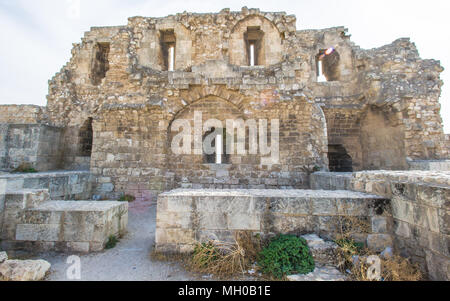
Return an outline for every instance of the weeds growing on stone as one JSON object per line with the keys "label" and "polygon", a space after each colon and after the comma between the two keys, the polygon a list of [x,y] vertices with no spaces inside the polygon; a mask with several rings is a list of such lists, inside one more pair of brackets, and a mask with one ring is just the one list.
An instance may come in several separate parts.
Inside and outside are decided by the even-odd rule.
{"label": "weeds growing on stone", "polygon": [[235,275],[239,273],[243,274],[250,269],[252,265],[256,262],[258,256],[261,250],[262,245],[260,236],[256,235],[250,232],[245,231],[241,231],[235,233],[235,239],[234,243],[230,243],[218,241],[212,241],[205,243],[201,243],[197,244],[191,258],[188,263],[188,267],[195,272],[211,274],[221,277]]}
{"label": "weeds growing on stone", "polygon": [[13,173],[37,173],[38,171],[34,168],[33,168],[31,164],[27,163],[21,163],[17,168],[13,170]]}
{"label": "weeds growing on stone", "polygon": [[[351,279],[355,281],[370,281],[368,274],[370,265],[366,263],[368,256],[373,255],[365,246],[364,243],[357,242],[351,237],[356,233],[368,233],[370,226],[367,221],[356,217],[343,217],[338,220],[337,228],[336,243],[339,247],[336,252],[336,262],[339,269],[344,273],[350,272]],[[407,259],[398,255],[394,255],[388,258],[383,258],[379,256],[381,264],[381,281],[419,281],[424,278],[418,265],[413,264]]]}
{"label": "weeds growing on stone", "polygon": [[117,200],[120,202],[134,202],[136,199],[137,198],[131,195],[125,195],[121,197]]}
{"label": "weeds growing on stone", "polygon": [[119,241],[119,239],[114,235],[110,235],[107,242],[105,246],[105,249],[111,249],[115,247]]}

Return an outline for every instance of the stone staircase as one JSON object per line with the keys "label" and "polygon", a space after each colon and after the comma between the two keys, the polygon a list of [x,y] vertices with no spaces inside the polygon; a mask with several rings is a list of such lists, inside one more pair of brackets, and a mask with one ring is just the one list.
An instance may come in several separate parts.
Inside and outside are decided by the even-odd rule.
{"label": "stone staircase", "polygon": [[79,252],[83,253],[100,251],[104,249],[105,244],[111,235],[119,236],[124,233],[128,220],[128,203],[107,201],[96,202],[92,201],[50,201],[48,190],[29,190],[10,191],[5,193],[4,200],[3,223],[0,228],[1,247],[5,250],[48,251],[69,252]]}

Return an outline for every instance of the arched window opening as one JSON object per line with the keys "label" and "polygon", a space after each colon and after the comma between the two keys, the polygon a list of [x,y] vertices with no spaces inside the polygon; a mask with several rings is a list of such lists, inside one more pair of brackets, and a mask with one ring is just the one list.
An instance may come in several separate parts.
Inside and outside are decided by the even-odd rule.
{"label": "arched window opening", "polygon": [[[230,158],[226,151],[226,128],[218,131],[219,132],[213,140],[211,145],[214,149],[214,153],[210,154],[204,154],[204,163],[209,164],[229,164]],[[205,142],[205,139],[217,131],[214,127],[210,131],[206,132],[203,138],[203,142]]]}
{"label": "arched window opening", "polygon": [[343,145],[329,145],[329,168],[331,172],[353,172],[353,163],[352,158],[347,152],[347,151]]}
{"label": "arched window opening", "polygon": [[94,50],[94,57],[92,65],[91,78],[93,85],[100,85],[102,81],[106,76],[106,74],[109,69],[109,58],[108,60],[110,49],[110,43],[97,43]]}
{"label": "arched window opening", "polygon": [[259,26],[255,27],[247,27],[247,31],[244,35],[247,51],[248,65],[253,66],[264,65],[264,61],[262,43],[264,33]]}
{"label": "arched window opening", "polygon": [[93,131],[92,124],[93,118],[88,118],[80,129],[79,133],[80,143],[80,155],[84,157],[90,157],[92,153],[93,137]]}
{"label": "arched window opening", "polygon": [[163,61],[164,61],[164,66],[163,66],[165,71],[174,71],[176,66],[175,65],[176,42],[176,37],[173,29],[169,30],[161,31],[161,45]]}
{"label": "arched window opening", "polygon": [[327,49],[322,49],[316,57],[316,61],[317,77],[318,82],[336,81],[340,81],[340,73],[339,68],[340,56],[338,52],[333,48]]}

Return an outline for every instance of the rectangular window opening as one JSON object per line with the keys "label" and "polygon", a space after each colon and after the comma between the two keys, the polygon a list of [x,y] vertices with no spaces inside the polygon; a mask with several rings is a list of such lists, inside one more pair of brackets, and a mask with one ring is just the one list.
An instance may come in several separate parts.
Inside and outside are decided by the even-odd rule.
{"label": "rectangular window opening", "polygon": [[109,69],[109,61],[110,43],[96,43],[94,50],[94,54],[91,73],[91,79],[93,85],[100,85],[102,81],[106,76],[106,74]]}
{"label": "rectangular window opening", "polygon": [[163,62],[163,70],[171,72],[175,70],[176,66],[175,62],[176,60],[176,39],[175,34],[173,30],[167,30],[161,32],[161,46]]}
{"label": "rectangular window opening", "polygon": [[248,27],[245,35],[245,39],[247,47],[247,52],[248,62],[249,66],[254,66],[263,65],[264,63],[263,61],[262,42],[264,34],[260,29],[260,27]]}

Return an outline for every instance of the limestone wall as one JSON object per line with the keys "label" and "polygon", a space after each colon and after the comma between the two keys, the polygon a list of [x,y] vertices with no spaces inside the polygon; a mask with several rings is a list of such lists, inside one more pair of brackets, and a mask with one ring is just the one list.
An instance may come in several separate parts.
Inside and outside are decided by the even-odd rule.
{"label": "limestone wall", "polygon": [[391,199],[392,211],[394,222],[393,234],[395,247],[403,255],[409,257],[415,262],[419,263],[424,271],[434,280],[450,280],[450,257],[448,245],[450,241],[449,226],[450,172],[409,171],[397,172],[375,171],[373,172],[361,172],[348,175],[320,173],[312,175],[311,183],[315,189],[339,189],[348,188],[357,191],[379,195]]}
{"label": "limestone wall", "polygon": [[21,174],[0,174],[0,181],[6,181],[6,191],[11,191],[27,189],[47,189],[51,200],[84,200],[92,198],[91,183],[91,177],[89,171],[71,172],[53,172],[43,173]]}
{"label": "limestone wall", "polygon": [[394,236],[396,248],[400,250],[403,255],[410,257],[424,268],[433,280],[450,280],[450,257],[448,245],[450,241],[449,231],[450,227],[448,221],[450,193],[450,173],[410,172],[385,173],[381,172],[357,173],[352,181],[353,190],[377,194],[392,199],[392,212],[394,219]]}
{"label": "limestone wall", "polygon": [[61,151],[60,146],[61,130],[60,128],[39,124],[9,124],[0,124],[0,169],[11,170],[16,168],[24,163],[30,163],[36,170],[43,171],[54,170],[61,167]]}
{"label": "limestone wall", "polygon": [[43,107],[32,105],[0,105],[0,124],[9,124],[7,123],[16,124],[36,124],[40,122],[45,119],[45,113],[46,109]]}
{"label": "limestone wall", "polygon": [[157,227],[156,236],[156,250],[163,252],[189,252],[193,250],[196,242],[205,242],[210,240],[233,241],[235,231],[248,231],[260,234],[264,237],[280,233],[302,234],[315,233],[328,238],[335,238],[341,222],[345,223],[344,218],[349,217],[359,218],[371,225],[367,228],[354,229],[353,235],[356,240],[368,244],[369,248],[382,252],[385,247],[392,243],[392,239],[388,234],[391,223],[389,219],[390,206],[388,200],[372,195],[342,191],[280,190],[186,190],[181,189],[161,194],[158,199]]}
{"label": "limestone wall", "polygon": [[4,179],[0,179],[0,233],[2,233],[3,223],[4,216],[5,202],[6,183],[6,180]]}

